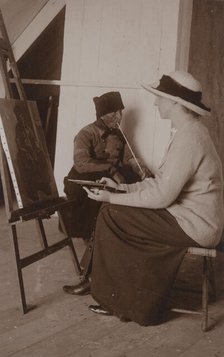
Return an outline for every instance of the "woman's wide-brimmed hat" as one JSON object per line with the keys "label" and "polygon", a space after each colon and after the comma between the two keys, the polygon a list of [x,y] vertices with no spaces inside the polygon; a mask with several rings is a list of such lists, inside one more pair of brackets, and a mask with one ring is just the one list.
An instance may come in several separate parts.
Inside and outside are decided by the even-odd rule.
{"label": "woman's wide-brimmed hat", "polygon": [[142,83],[141,86],[148,91],[156,95],[164,97],[172,100],[180,104],[198,114],[202,116],[210,115],[210,109],[202,103],[202,88],[200,82],[193,77],[190,73],[183,71],[176,71],[171,73],[168,75],[163,75],[159,82],[152,84],[148,84]]}

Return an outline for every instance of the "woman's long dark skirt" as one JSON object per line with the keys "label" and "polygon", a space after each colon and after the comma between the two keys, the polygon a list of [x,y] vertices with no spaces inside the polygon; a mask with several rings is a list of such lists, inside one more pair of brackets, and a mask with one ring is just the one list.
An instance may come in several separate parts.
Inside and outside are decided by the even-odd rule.
{"label": "woman's long dark skirt", "polygon": [[142,325],[156,324],[162,321],[169,297],[170,290],[177,274],[179,268],[188,246],[199,246],[181,228],[173,216],[166,210],[152,210],[148,209],[106,204],[101,209],[97,221],[95,236],[91,290],[93,298],[101,305],[115,315],[125,317]]}

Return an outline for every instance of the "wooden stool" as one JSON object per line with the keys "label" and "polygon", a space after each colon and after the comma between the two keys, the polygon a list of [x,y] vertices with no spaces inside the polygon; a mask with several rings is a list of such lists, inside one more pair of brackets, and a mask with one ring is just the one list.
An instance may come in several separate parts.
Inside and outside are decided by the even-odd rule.
{"label": "wooden stool", "polygon": [[217,254],[217,250],[213,248],[194,247],[190,247],[187,252],[188,254],[202,256],[203,258],[202,282],[202,311],[200,312],[192,311],[190,310],[172,309],[172,311],[184,313],[202,314],[202,331],[207,331],[208,329],[208,293],[209,283],[213,290],[213,294],[214,298],[216,294],[215,285],[215,281],[213,267],[211,258],[215,258]]}

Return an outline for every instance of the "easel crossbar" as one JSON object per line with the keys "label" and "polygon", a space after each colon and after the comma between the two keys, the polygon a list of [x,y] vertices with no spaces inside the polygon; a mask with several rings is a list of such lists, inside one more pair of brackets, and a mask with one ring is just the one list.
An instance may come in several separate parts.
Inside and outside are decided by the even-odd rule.
{"label": "easel crossbar", "polygon": [[20,220],[25,221],[26,221],[38,218],[42,219],[43,218],[48,218],[57,211],[65,209],[67,207],[71,206],[71,204],[75,201],[73,200],[68,200],[63,197],[58,197],[51,203],[47,202],[43,204],[46,206],[41,208],[35,207],[31,208],[33,207],[19,209],[12,212],[9,221],[9,223],[13,223]]}
{"label": "easel crossbar", "polygon": [[21,268],[27,267],[28,266],[33,263],[38,261],[43,258],[47,257],[47,256],[52,254],[57,251],[67,246],[70,246],[70,239],[66,238],[44,249],[24,258],[20,259],[19,264]]}

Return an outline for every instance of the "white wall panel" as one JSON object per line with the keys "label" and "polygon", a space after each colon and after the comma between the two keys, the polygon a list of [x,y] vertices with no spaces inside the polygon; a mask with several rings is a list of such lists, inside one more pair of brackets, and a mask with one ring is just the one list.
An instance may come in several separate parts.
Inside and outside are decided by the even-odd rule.
{"label": "white wall panel", "polygon": [[[158,78],[160,78],[164,73],[168,73],[175,70],[177,49],[178,28],[179,10],[180,0],[170,0],[166,1],[160,0],[161,7],[160,10],[161,21],[160,44],[160,53],[158,67]],[[153,167],[156,167],[160,161],[161,157],[166,149],[166,145],[169,139],[170,133],[170,121],[166,120],[161,120],[158,111],[155,112],[156,118],[155,124],[153,153],[152,164]]]}

